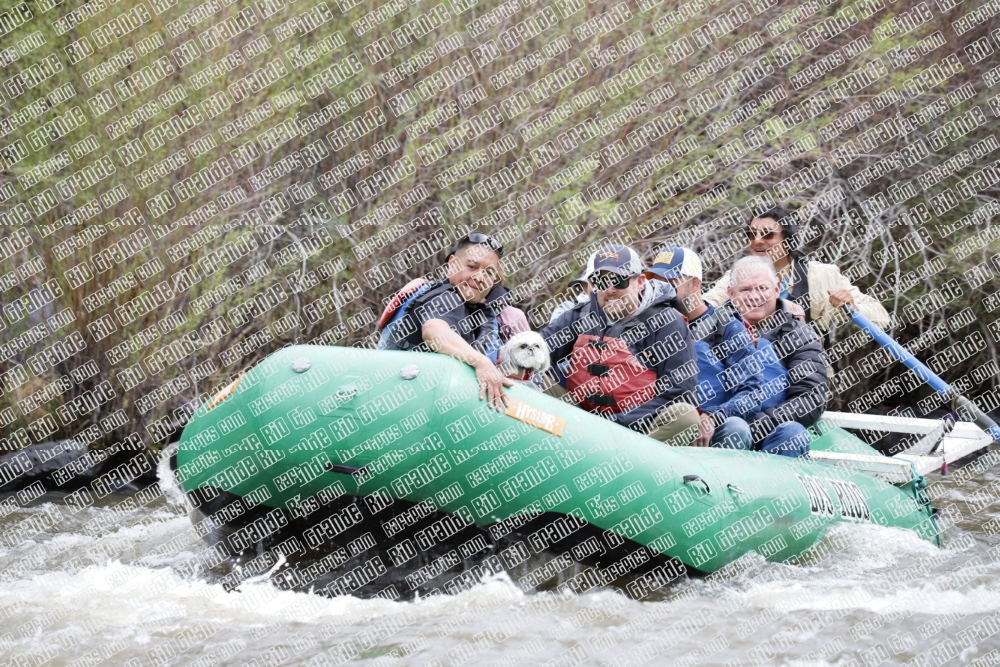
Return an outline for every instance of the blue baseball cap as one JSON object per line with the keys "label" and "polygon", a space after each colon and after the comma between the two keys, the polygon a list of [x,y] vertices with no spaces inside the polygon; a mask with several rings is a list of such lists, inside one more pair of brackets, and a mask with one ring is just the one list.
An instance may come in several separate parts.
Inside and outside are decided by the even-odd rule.
{"label": "blue baseball cap", "polygon": [[680,278],[685,275],[702,279],[702,264],[698,255],[693,250],[686,248],[669,246],[662,249],[654,259],[651,267],[644,272],[649,278],[651,274],[667,280]]}
{"label": "blue baseball cap", "polygon": [[594,253],[588,266],[590,272],[588,277],[600,271],[608,271],[624,277],[636,276],[642,273],[643,267],[642,261],[635,249],[619,244],[610,244]]}

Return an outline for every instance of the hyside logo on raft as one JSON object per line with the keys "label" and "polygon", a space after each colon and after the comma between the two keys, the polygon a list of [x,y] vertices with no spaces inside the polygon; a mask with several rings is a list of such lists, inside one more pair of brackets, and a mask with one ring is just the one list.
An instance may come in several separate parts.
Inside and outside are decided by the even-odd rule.
{"label": "hyside logo on raft", "polygon": [[[828,489],[833,489],[841,518],[868,521],[871,517],[871,512],[868,505],[867,498],[868,494],[852,481],[831,479],[807,475],[796,474],[796,477],[809,497],[811,513],[831,517],[835,516],[835,509]],[[890,505],[890,509],[896,514],[895,505]],[[918,509],[915,503],[913,509]]]}

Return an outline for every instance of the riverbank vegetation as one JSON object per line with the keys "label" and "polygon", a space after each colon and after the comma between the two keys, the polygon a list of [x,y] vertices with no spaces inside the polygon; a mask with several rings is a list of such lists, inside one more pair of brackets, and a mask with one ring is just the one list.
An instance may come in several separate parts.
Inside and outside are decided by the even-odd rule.
{"label": "riverbank vegetation", "polygon": [[[772,4],[759,0],[709,2],[465,0],[382,4],[304,0],[186,2],[123,0],[109,7],[34,1],[9,10],[5,18],[0,189],[0,276],[4,308],[0,352],[0,423],[4,449],[70,436],[100,448],[136,435],[158,449],[191,411],[268,353],[294,342],[373,346],[374,321],[393,292],[413,277],[435,274],[453,240],[470,228],[494,233],[507,245],[504,268],[534,326],[542,326],[595,245],[609,238],[627,240],[649,256],[663,242],[687,244],[702,252],[710,285],[745,247],[743,224],[750,211],[773,202],[800,210],[807,253],[838,265],[858,286],[879,297],[896,318],[893,334],[992,411],[996,387],[1000,257],[996,240],[999,87],[997,21],[968,1]],[[850,325],[834,336],[841,406],[935,408],[902,374]]]}

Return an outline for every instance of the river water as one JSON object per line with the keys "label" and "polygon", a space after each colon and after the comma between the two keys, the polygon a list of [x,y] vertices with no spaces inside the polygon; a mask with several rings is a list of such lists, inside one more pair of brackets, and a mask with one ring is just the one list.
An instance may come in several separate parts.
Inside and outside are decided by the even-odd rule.
{"label": "river water", "polygon": [[937,506],[954,521],[940,549],[906,531],[869,525],[837,525],[816,551],[794,565],[768,563],[753,554],[713,577],[683,579],[639,601],[611,588],[575,594],[554,591],[523,593],[507,575],[497,575],[458,595],[399,601],[337,597],[281,590],[270,583],[266,572],[245,579],[230,563],[207,569],[199,555],[204,548],[182,506],[158,493],[110,496],[87,508],[65,503],[65,497],[47,494],[20,507],[13,496],[0,504],[0,665],[147,666],[164,665],[458,665],[838,665],[864,667],[885,664],[1000,664],[1000,502],[1000,468],[982,465],[979,473],[929,477]]}

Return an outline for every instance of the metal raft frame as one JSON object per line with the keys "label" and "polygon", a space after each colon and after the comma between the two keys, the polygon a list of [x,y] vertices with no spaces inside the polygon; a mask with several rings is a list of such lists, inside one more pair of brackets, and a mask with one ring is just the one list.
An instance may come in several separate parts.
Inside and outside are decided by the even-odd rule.
{"label": "metal raft frame", "polygon": [[954,462],[985,451],[994,439],[973,422],[959,421],[952,424],[944,420],[925,419],[837,412],[824,412],[817,426],[821,433],[835,427],[919,435],[923,436],[908,449],[892,457],[815,451],[810,451],[810,457],[814,460],[852,469],[881,478],[894,484],[906,484],[915,477],[941,470]]}

